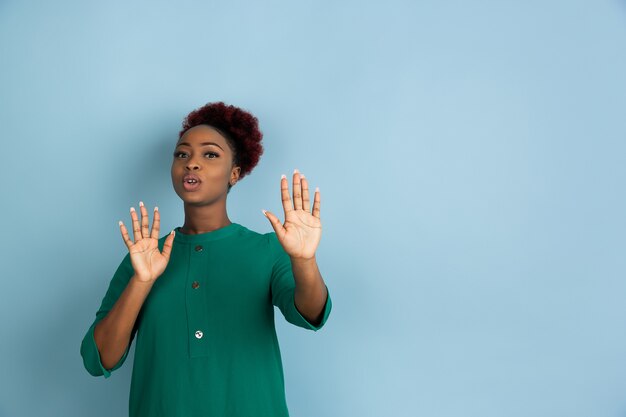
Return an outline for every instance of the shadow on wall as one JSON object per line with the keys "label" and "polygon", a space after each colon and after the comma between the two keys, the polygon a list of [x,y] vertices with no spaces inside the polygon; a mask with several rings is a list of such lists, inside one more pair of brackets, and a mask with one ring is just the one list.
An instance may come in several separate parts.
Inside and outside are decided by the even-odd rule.
{"label": "shadow on wall", "polygon": [[[84,368],[80,351],[80,344],[86,332],[93,321],[103,295],[102,288],[109,285],[96,282],[109,276],[115,269],[115,265],[103,266],[106,260],[91,260],[91,273],[85,274],[85,262],[70,262],[65,258],[59,258],[58,263],[53,263],[47,270],[49,280],[66,281],[62,288],[73,286],[74,291],[61,291],[50,293],[37,301],[37,313],[21,318],[20,328],[32,330],[25,332],[15,356],[11,359],[19,364],[19,375],[15,375],[13,383],[19,384],[29,400],[21,406],[20,415],[31,416],[58,415],[69,416],[86,416],[123,415],[127,413],[130,376],[132,365],[132,354],[127,359],[127,363],[111,378],[93,377]],[[11,410],[0,409],[0,417],[8,414]],[[105,407],[93,405],[106,403]]]}
{"label": "shadow on wall", "polygon": [[[133,357],[131,350],[124,367],[120,368],[112,378],[96,377],[91,376],[84,367],[80,353],[80,344],[86,332],[94,319],[102,297],[101,285],[93,285],[77,300],[75,294],[66,294],[63,300],[56,300],[55,314],[50,316],[45,330],[38,334],[34,346],[48,346],[49,350],[39,371],[39,378],[35,378],[38,385],[36,392],[44,392],[46,400],[42,401],[37,415],[45,415],[49,413],[52,404],[58,404],[57,410],[67,416],[91,415],[95,417],[101,415],[122,415],[127,412],[130,381]],[[94,266],[94,274],[103,277],[116,267],[98,267],[96,262]],[[64,271],[77,277],[85,274],[82,266],[75,266],[73,271]],[[101,404],[105,398],[108,405],[94,412],[94,404]],[[67,407],[70,403],[72,408],[67,410],[60,410],[59,407]],[[69,396],[73,397],[73,401],[60,400]],[[59,375],[67,375],[63,379],[59,380]],[[31,357],[36,353],[32,352],[27,355]]]}
{"label": "shadow on wall", "polygon": [[[152,204],[156,198],[160,198],[164,195],[171,196],[176,199],[171,182],[170,171],[175,145],[178,138],[178,125],[173,122],[164,123],[157,117],[148,127],[141,127],[135,132],[124,132],[124,127],[120,127],[120,134],[129,139],[122,157],[116,157],[108,164],[116,167],[117,171],[110,179],[103,201],[120,201],[136,206],[141,199],[148,205]],[[128,217],[126,212],[118,214]],[[171,128],[176,125],[176,129]]]}

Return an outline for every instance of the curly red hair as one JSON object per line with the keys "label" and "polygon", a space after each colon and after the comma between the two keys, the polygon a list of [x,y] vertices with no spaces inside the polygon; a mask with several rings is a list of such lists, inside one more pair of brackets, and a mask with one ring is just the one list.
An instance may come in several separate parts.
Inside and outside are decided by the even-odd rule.
{"label": "curly red hair", "polygon": [[233,151],[233,161],[235,165],[240,167],[240,179],[252,171],[258,163],[263,152],[263,147],[261,143],[263,135],[258,126],[258,119],[250,113],[240,108],[220,102],[214,102],[205,105],[189,113],[184,120],[179,135],[179,140],[187,130],[198,125],[205,124],[214,128],[224,136]]}

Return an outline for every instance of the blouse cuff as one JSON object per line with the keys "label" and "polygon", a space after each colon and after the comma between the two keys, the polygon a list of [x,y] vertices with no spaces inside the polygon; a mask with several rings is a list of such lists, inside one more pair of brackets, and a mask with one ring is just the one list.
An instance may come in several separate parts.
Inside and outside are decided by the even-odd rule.
{"label": "blouse cuff", "polygon": [[293,308],[298,319],[301,323],[301,327],[315,331],[319,330],[323,327],[327,320],[330,314],[332,307],[332,301],[327,286],[327,297],[322,316],[320,323],[317,325],[313,324],[300,313],[295,305],[295,299],[294,297]]}
{"label": "blouse cuff", "polygon": [[96,342],[95,343],[94,331],[97,323],[95,321],[89,329],[81,345],[81,355],[83,358],[84,366],[91,375],[96,376],[104,375],[105,378],[109,378],[112,372],[120,367],[124,362],[128,354],[130,346],[130,342],[128,345],[124,353],[118,362],[111,369],[107,369],[103,366]]}

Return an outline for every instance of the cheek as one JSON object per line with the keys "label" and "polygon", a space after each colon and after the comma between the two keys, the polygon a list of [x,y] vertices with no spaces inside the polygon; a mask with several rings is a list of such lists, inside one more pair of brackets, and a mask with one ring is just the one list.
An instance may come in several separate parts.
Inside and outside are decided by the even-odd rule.
{"label": "cheek", "polygon": [[171,178],[174,183],[178,182],[177,179],[179,178],[183,175],[181,171],[181,168],[175,163],[173,163],[170,169],[170,174]]}
{"label": "cheek", "polygon": [[206,164],[204,167],[205,173],[209,176],[216,179],[230,176],[230,167],[228,164],[220,163],[215,163],[211,164]]}

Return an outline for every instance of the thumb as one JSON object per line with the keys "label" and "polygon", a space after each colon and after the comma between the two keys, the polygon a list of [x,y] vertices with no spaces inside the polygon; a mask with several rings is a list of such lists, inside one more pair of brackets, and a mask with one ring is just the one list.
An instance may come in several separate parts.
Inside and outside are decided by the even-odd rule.
{"label": "thumb", "polygon": [[174,239],[175,234],[174,230],[172,230],[169,235],[164,242],[163,246],[162,255],[167,259],[165,260],[169,261]]}
{"label": "thumb", "polygon": [[279,219],[272,213],[268,211],[264,210],[262,210],[263,213],[268,219],[277,236],[281,236],[285,233],[284,228]]}

